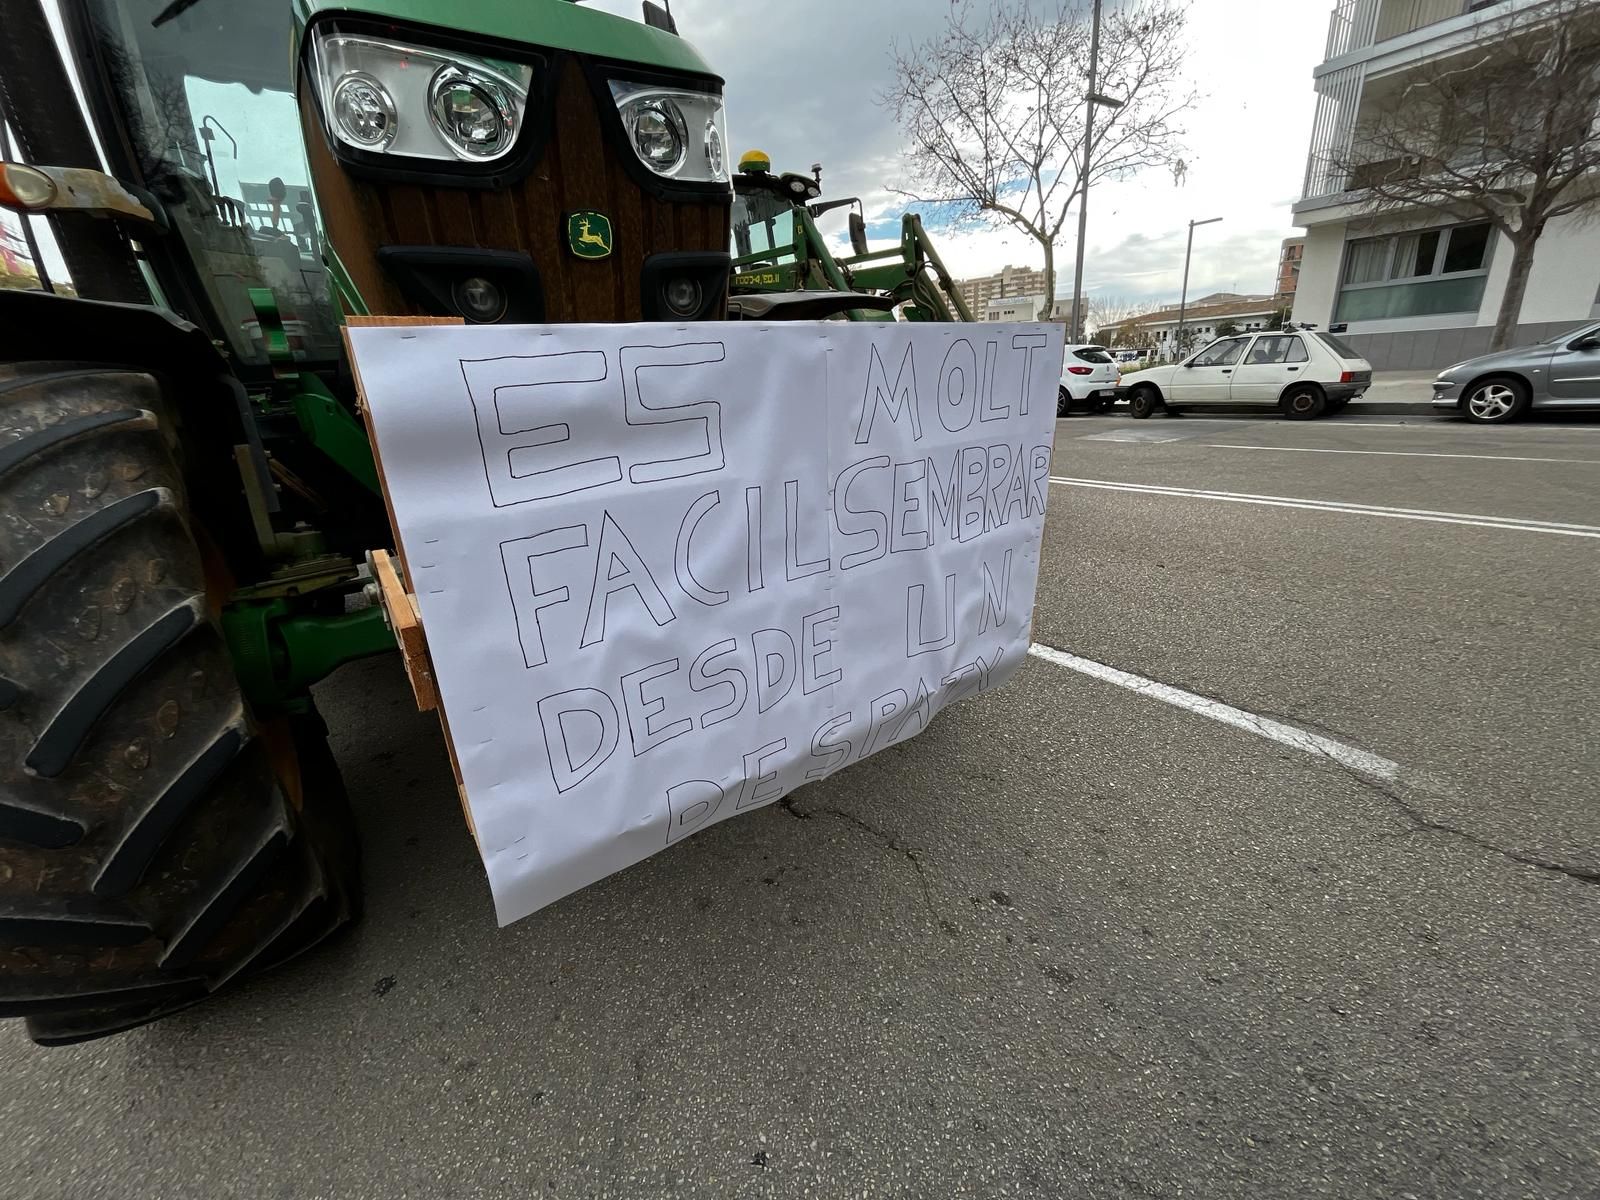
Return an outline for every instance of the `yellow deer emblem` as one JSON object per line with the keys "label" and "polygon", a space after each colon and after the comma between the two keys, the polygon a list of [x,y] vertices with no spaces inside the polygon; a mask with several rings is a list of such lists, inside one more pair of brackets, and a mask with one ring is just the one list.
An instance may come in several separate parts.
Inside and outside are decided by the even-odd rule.
{"label": "yellow deer emblem", "polygon": [[575,256],[587,259],[605,258],[612,252],[613,234],[610,220],[603,214],[589,210],[571,214],[568,219],[569,248]]}

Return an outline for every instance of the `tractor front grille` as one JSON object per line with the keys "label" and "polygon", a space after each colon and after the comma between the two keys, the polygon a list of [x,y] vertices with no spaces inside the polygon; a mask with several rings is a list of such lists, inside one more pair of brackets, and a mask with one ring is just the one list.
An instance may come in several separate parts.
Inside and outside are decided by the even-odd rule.
{"label": "tractor front grille", "polygon": [[[638,321],[647,308],[641,296],[641,272],[646,258],[659,253],[693,251],[727,252],[729,200],[665,200],[642,189],[615,156],[620,152],[604,135],[595,101],[578,62],[567,56],[561,68],[552,132],[537,163],[525,177],[502,190],[391,183],[351,176],[334,158],[308,95],[302,95],[301,112],[314,186],[326,235],[371,313],[385,315],[422,314],[379,261],[378,249],[387,246],[466,248],[526,253],[537,269],[546,322]],[[612,253],[602,260],[581,260],[567,249],[566,214],[594,209],[610,217],[613,233]]]}

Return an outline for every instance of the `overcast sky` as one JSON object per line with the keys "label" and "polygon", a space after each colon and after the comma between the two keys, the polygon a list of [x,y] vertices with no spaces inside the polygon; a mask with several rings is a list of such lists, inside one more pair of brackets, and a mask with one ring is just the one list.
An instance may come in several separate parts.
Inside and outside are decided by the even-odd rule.
{"label": "overcast sky", "polygon": [[[1093,189],[1084,287],[1091,296],[1177,301],[1187,220],[1223,216],[1223,223],[1197,230],[1190,295],[1219,291],[1265,292],[1273,290],[1280,239],[1297,233],[1289,212],[1302,183],[1314,102],[1311,71],[1321,57],[1332,0],[1191,0],[1189,77],[1203,98],[1187,119],[1187,177],[1180,187],[1166,171]],[[860,196],[876,229],[895,229],[906,204],[887,189],[915,187],[904,171],[899,130],[875,100],[891,78],[890,45],[924,40],[936,30],[949,0],[809,0],[801,6],[715,0],[671,0],[681,31],[727,80],[728,126],[734,155],[756,146],[770,153],[776,170],[803,170],[822,162],[826,197]],[[947,266],[960,277],[989,273],[1007,264],[1042,266],[1042,257],[1031,240],[1005,230],[967,227],[933,230]],[[1076,221],[1058,248],[1059,293],[1070,293]],[[638,19],[639,0],[590,0],[593,6]],[[844,243],[843,212],[825,216],[822,229]]]}
{"label": "overcast sky", "polygon": [[[1188,177],[1181,187],[1164,171],[1091,190],[1085,288],[1090,294],[1177,301],[1188,220],[1222,216],[1224,223],[1197,230],[1190,295],[1216,291],[1271,292],[1280,241],[1295,234],[1290,211],[1302,185],[1314,104],[1311,71],[1321,58],[1333,0],[1191,0],[1189,77],[1204,97],[1188,119]],[[906,205],[886,188],[913,186],[904,174],[899,131],[875,98],[890,80],[890,44],[924,39],[942,20],[948,0],[810,0],[800,8],[711,0],[671,0],[680,30],[727,80],[728,124],[734,153],[756,146],[771,154],[776,170],[805,170],[815,161],[823,162],[825,196],[861,195],[870,216],[898,216]],[[936,231],[942,256],[958,277],[988,273],[1006,264],[1043,266],[1038,248],[1027,238],[998,231]],[[1058,250],[1059,292],[1070,293],[1076,221]],[[613,11],[637,13],[631,0],[602,0]],[[825,217],[826,232],[843,231],[844,216]],[[754,21],[756,11],[774,14],[770,23]]]}

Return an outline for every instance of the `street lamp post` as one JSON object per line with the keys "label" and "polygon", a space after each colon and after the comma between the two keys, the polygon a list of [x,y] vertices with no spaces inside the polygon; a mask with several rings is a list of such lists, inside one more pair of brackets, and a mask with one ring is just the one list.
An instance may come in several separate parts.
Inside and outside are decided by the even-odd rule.
{"label": "street lamp post", "polygon": [[1199,221],[1190,220],[1188,224],[1188,238],[1186,250],[1178,327],[1175,336],[1175,353],[1181,356],[1185,327],[1186,303],[1194,229],[1198,226],[1219,222],[1224,218],[1219,217]]}
{"label": "street lamp post", "polygon": [[1082,312],[1082,286],[1085,252],[1086,227],[1093,124],[1096,107],[1121,108],[1124,102],[1097,93],[1098,52],[1101,21],[1102,0],[1094,0],[1091,35],[1091,49],[1086,106],[1086,118],[1080,186],[1079,228],[1076,252],[1071,326],[1075,340],[1086,339],[1087,331]]}

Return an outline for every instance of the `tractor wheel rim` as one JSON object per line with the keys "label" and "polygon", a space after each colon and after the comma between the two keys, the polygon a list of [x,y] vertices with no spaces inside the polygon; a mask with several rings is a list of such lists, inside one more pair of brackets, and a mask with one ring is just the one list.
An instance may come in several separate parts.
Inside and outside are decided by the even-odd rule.
{"label": "tractor wheel rim", "polygon": [[1510,412],[1515,397],[1510,388],[1504,385],[1489,385],[1477,391],[1469,401],[1469,408],[1475,416],[1492,419],[1503,416]]}

